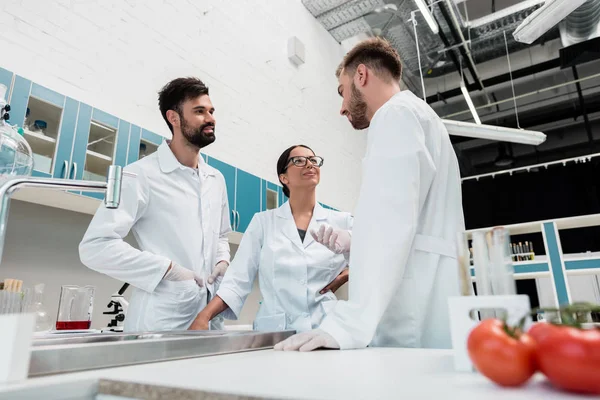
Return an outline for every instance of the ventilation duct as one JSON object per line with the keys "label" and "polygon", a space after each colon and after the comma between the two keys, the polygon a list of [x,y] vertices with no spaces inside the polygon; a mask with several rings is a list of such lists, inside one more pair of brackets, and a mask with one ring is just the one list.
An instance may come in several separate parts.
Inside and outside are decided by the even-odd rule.
{"label": "ventilation duct", "polygon": [[560,23],[560,31],[562,44],[566,47],[592,39],[599,36],[600,32],[600,0],[589,0],[574,11]]}
{"label": "ventilation duct", "polygon": [[[418,10],[416,3],[412,0],[301,0],[305,6],[330,33],[340,43],[352,37],[362,34],[376,34],[387,38],[395,47],[402,57],[404,70],[415,77],[420,75],[415,43],[417,41],[421,55],[421,64],[425,77],[437,77],[457,70],[450,56],[450,52],[455,50],[447,50],[439,35],[433,33],[418,11],[415,15],[417,22],[417,38],[415,38],[413,27],[410,21],[412,11]],[[461,20],[461,14],[457,5],[451,2],[460,24],[463,36],[470,39],[470,53],[477,64],[506,55],[503,31],[511,32],[528,16],[542,4],[543,0],[526,0],[516,5],[480,19],[474,20],[468,24]],[[452,38],[450,28],[440,10],[439,5],[433,2],[432,10],[441,31],[447,38]],[[528,46],[514,40],[511,35],[507,35],[509,52],[520,50]],[[543,36],[539,41],[548,41],[559,37],[559,30],[557,26]],[[385,10],[385,4],[394,5],[397,11]],[[457,42],[451,40],[450,46],[457,46]]]}

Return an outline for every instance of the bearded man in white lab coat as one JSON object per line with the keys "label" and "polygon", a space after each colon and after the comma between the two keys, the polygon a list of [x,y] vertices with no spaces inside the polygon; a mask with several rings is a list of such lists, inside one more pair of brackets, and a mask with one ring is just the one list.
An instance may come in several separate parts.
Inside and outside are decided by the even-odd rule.
{"label": "bearded man in white lab coat", "polygon": [[[459,294],[458,269],[454,244],[456,233],[464,229],[459,168],[447,131],[442,121],[427,104],[410,92],[400,90],[401,64],[398,53],[386,40],[375,38],[361,42],[346,55],[337,72],[338,92],[343,99],[341,111],[355,129],[369,129],[360,193],[356,209],[350,256],[351,273],[348,301],[339,301],[318,329],[293,336],[275,346],[277,350],[292,350],[309,351],[320,347],[348,349],[370,346],[391,347],[451,348],[447,298]],[[320,238],[323,244],[333,249],[330,238]]]}
{"label": "bearded man in white lab coat", "polygon": [[[163,142],[155,152],[125,167],[122,183],[120,207],[116,209],[108,209],[102,206],[97,210],[79,247],[81,262],[90,268],[130,284],[133,288],[124,327],[126,331],[186,330],[216,292],[217,287],[229,264],[230,256],[228,237],[230,230],[228,199],[224,177],[219,171],[207,165],[199,150],[215,141],[215,110],[210,99],[208,88],[197,78],[178,78],[168,83],[159,94],[159,109],[173,135],[172,140]],[[131,230],[139,245],[139,250],[131,246],[123,240]],[[211,322],[211,329],[222,329],[223,321],[222,317]]]}

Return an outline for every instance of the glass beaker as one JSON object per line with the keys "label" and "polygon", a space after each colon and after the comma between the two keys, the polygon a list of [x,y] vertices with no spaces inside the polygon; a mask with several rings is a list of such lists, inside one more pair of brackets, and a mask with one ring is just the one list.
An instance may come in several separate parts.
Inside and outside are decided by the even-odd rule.
{"label": "glass beaker", "polygon": [[91,286],[62,285],[61,290],[57,319],[56,324],[56,330],[74,330],[89,329],[91,325],[91,320],[93,309],[93,301],[95,288]]}
{"label": "glass beaker", "polygon": [[25,301],[24,310],[28,313],[34,313],[36,316],[35,332],[40,332],[49,331],[52,326],[52,321],[43,304],[43,297],[45,285],[42,283],[34,286],[34,289],[26,289],[25,294]]}

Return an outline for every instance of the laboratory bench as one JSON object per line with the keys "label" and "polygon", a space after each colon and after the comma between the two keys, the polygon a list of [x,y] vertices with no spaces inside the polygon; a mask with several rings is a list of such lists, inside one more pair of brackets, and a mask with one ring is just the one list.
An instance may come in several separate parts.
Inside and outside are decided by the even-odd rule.
{"label": "laboratory bench", "polygon": [[369,348],[349,351],[323,350],[309,353],[279,352],[270,349],[115,368],[101,369],[34,378],[19,383],[0,385],[0,399],[122,399],[126,398],[233,399],[437,399],[503,399],[581,399],[582,397],[558,391],[550,387],[541,375],[537,375],[524,387],[512,389],[498,387],[477,373],[459,373],[454,370],[452,350],[401,349],[397,348]]}

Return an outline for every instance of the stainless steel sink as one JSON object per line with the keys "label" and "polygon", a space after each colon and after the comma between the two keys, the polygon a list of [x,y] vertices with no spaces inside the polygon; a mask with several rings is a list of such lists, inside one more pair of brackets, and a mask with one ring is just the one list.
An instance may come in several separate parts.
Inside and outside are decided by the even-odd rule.
{"label": "stainless steel sink", "polygon": [[216,355],[272,348],[275,344],[292,335],[296,331],[268,332],[244,331],[172,331],[166,332],[105,333],[97,334],[69,335],[57,334],[53,336],[35,339],[31,353],[31,360],[29,372],[30,377],[36,376],[145,363]]}
{"label": "stainless steel sink", "polygon": [[73,345],[99,343],[104,343],[130,341],[163,339],[176,338],[189,338],[221,336],[228,334],[235,335],[244,331],[166,331],[162,332],[147,332],[125,333],[110,333],[84,334],[57,334],[35,339],[32,346],[67,345]]}

